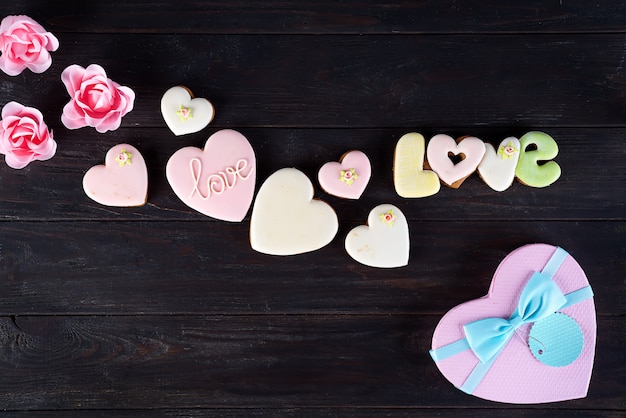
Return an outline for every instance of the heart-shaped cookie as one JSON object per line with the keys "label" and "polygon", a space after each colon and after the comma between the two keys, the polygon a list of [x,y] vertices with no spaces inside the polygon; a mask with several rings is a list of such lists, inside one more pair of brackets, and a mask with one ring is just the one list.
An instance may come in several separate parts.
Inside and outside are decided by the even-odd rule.
{"label": "heart-shaped cookie", "polygon": [[[430,168],[437,173],[443,183],[453,188],[459,188],[465,179],[475,171],[482,159],[485,152],[485,145],[483,141],[475,137],[465,137],[460,139],[458,143],[450,136],[443,134],[437,134],[429,141],[427,149],[427,162]],[[462,160],[455,164],[450,158],[450,154],[462,158]]]}
{"label": "heart-shaped cookie", "polygon": [[415,198],[431,196],[440,191],[440,183],[439,178],[435,172],[428,170],[424,170],[425,141],[423,136],[418,133],[409,133],[402,136],[396,144],[393,169],[394,181],[395,190],[399,196],[407,198]]}
{"label": "heart-shaped cookie", "polygon": [[203,150],[195,147],[186,147],[179,150],[169,158],[166,168],[166,176],[175,194],[188,206],[208,216],[218,219],[234,222],[243,220],[251,204],[255,188],[256,172],[256,162],[254,150],[246,138],[239,132],[232,130],[220,130],[209,137]]}
{"label": "heart-shaped cookie", "polygon": [[330,243],[338,231],[338,219],[333,209],[325,202],[313,199],[314,192],[312,183],[305,174],[294,168],[284,168],[273,173],[260,187],[252,210],[250,232],[251,247],[258,252],[274,255],[291,255],[303,253],[318,249]]}
{"label": "heart-shaped cookie", "polygon": [[351,199],[358,199],[364,191],[369,181],[371,174],[371,165],[369,159],[363,152],[354,150],[343,155],[339,162],[329,162],[323,165],[318,173],[318,180],[322,188],[328,193],[339,197]]}
{"label": "heart-shaped cookie", "polygon": [[495,273],[487,296],[464,303],[450,310],[440,321],[433,335],[431,355],[444,376],[459,389],[481,398],[501,402],[521,404],[553,402],[579,398],[586,396],[593,366],[596,337],[596,320],[593,294],[582,268],[569,254],[560,248],[545,244],[531,244],[515,250],[501,262]]}
{"label": "heart-shaped cookie", "polygon": [[487,143],[485,145],[485,154],[477,169],[480,176],[487,185],[496,191],[503,191],[510,187],[515,177],[515,173],[520,154],[520,143],[518,139],[514,137],[508,137],[501,142],[496,151],[492,145]]}
{"label": "heart-shaped cookie", "polygon": [[348,254],[359,263],[373,267],[388,268],[399,267],[407,265],[409,260],[409,249],[410,245],[408,223],[402,212],[395,206],[388,204],[383,204],[376,207],[369,213],[367,224],[358,226],[349,232],[345,240],[345,247]]}
{"label": "heart-shaped cookie", "polygon": [[99,203],[107,206],[128,207],[144,205],[147,199],[148,181],[147,169],[144,159],[137,149],[128,144],[118,144],[108,151],[105,158],[105,165],[98,165],[91,168],[86,172],[83,178],[83,188],[88,197]]}
{"label": "heart-shaped cookie", "polygon": [[169,129],[177,136],[197,132],[205,128],[212,120],[214,116],[214,109],[211,103],[207,99],[201,98],[193,98],[192,94],[187,88],[180,86],[175,86],[166,91],[161,100],[161,109],[162,115]]}

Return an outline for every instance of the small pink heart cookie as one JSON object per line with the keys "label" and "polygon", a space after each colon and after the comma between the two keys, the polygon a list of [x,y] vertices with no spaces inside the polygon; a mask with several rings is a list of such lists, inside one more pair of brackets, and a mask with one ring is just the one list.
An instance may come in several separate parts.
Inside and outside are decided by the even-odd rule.
{"label": "small pink heart cookie", "polygon": [[[483,141],[475,137],[464,137],[459,139],[458,143],[450,136],[443,134],[437,134],[429,141],[427,149],[427,163],[430,168],[437,173],[441,181],[445,184],[453,188],[458,188],[468,176],[469,176],[475,171],[482,159],[485,153],[485,145]],[[461,158],[461,161],[455,164],[450,158],[450,154]]]}
{"label": "small pink heart cookie", "polygon": [[99,203],[107,206],[128,207],[144,205],[147,199],[148,179],[146,164],[142,156],[136,148],[127,144],[118,144],[108,151],[105,158],[105,165],[94,166],[86,172],[83,178],[83,188],[88,197]]}
{"label": "small pink heart cookie", "polygon": [[166,166],[166,176],[175,194],[188,206],[208,216],[226,221],[237,222],[243,220],[252,202],[255,187],[256,173],[256,161],[254,151],[247,138],[237,131],[227,129],[218,131],[208,138],[203,150],[195,147],[186,147],[179,150],[170,157]]}
{"label": "small pink heart cookie", "polygon": [[364,191],[370,179],[371,173],[371,165],[367,156],[363,152],[354,150],[343,155],[339,162],[329,162],[323,165],[319,171],[318,178],[321,187],[328,193],[340,197],[350,199],[358,199]]}
{"label": "small pink heart cookie", "polygon": [[464,303],[452,309],[440,320],[433,334],[431,355],[443,375],[460,390],[478,397],[494,401],[519,404],[545,403],[586,397],[592,371],[596,340],[596,318],[592,290],[580,265],[564,249],[546,244],[531,244],[515,250],[501,262],[495,273],[487,296]]}

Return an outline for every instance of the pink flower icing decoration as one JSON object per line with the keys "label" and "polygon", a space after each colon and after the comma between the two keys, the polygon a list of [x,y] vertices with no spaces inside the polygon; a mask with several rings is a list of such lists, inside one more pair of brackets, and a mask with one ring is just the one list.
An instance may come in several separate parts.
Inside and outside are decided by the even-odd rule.
{"label": "pink flower icing decoration", "polygon": [[122,86],[108,78],[103,68],[95,63],[85,68],[78,65],[71,65],[62,72],[61,78],[71,98],[70,102],[65,105],[61,119],[64,125],[70,129],[76,129],[86,126],[94,127],[98,132],[102,133],[119,128],[121,122],[121,118],[133,109],[135,94],[129,87]]}
{"label": "pink flower icing decoration", "polygon": [[27,68],[36,73],[41,73],[45,71],[51,66],[52,60],[49,51],[56,51],[59,45],[58,39],[30,17],[23,16],[7,16],[0,23],[0,70],[11,76],[18,75]]}
{"label": "pink flower icing decoration", "polygon": [[0,153],[4,154],[7,165],[16,169],[21,169],[34,160],[48,160],[54,156],[57,146],[52,133],[44,122],[41,112],[34,108],[24,106],[16,102],[8,102],[2,110],[2,120],[0,124]]}

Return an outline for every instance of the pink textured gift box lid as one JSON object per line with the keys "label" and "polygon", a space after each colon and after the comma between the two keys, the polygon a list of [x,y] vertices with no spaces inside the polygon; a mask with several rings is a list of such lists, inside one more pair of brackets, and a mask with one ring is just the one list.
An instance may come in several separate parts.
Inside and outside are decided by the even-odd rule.
{"label": "pink textured gift box lid", "polygon": [[[526,324],[518,328],[471,394],[478,397],[499,402],[523,404],[553,402],[581,398],[586,396],[592,372],[596,340],[596,318],[593,298],[589,297],[579,302],[558,310],[575,320],[582,332],[584,342],[579,356],[570,364],[560,367],[551,367],[537,360],[529,348],[528,337],[532,324]],[[464,325],[489,317],[509,318],[515,310],[522,291],[533,273],[542,271],[558,247],[545,244],[530,244],[515,250],[503,260],[494,274],[488,294],[484,297],[464,303],[450,310],[440,321],[433,334],[432,349],[436,350],[454,342],[465,339]],[[468,349],[435,362],[444,376],[458,388],[462,388],[472,372],[480,362],[472,350]],[[581,267],[571,255],[567,255],[552,278],[565,295],[590,286]]]}

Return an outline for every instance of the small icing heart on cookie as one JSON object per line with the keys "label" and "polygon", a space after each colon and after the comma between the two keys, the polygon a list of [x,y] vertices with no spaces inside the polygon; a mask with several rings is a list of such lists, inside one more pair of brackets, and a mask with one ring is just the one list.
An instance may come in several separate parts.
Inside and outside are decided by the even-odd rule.
{"label": "small icing heart on cookie", "polygon": [[259,252],[272,255],[293,255],[316,250],[330,243],[337,233],[338,227],[338,219],[333,209],[325,202],[313,199],[314,190],[311,182],[305,174],[294,168],[284,168],[273,173],[260,187],[252,210],[250,230],[250,239],[252,248]]}
{"label": "small icing heart on cookie", "polygon": [[487,143],[485,145],[485,154],[477,169],[480,176],[486,184],[494,190],[499,191],[503,191],[510,187],[515,177],[515,173],[520,155],[520,143],[518,139],[514,137],[510,137],[503,140],[496,151],[492,145]]}
{"label": "small icing heart on cookie", "polygon": [[251,204],[254,192],[256,175],[256,163],[254,150],[246,138],[239,132],[232,130],[220,130],[209,137],[203,150],[195,147],[186,147],[179,150],[169,158],[166,168],[166,176],[175,194],[188,206],[208,216],[218,219],[235,222],[243,220]]}
{"label": "small icing heart on cookie", "polygon": [[439,178],[435,172],[423,169],[424,164],[425,144],[424,137],[418,133],[408,133],[401,137],[396,145],[393,168],[394,184],[397,194],[402,197],[411,198],[427,197],[436,194],[440,189],[440,183]]}
{"label": "small icing heart on cookie", "polygon": [[175,86],[166,91],[161,100],[161,110],[164,120],[171,131],[178,136],[198,132],[207,126],[212,120],[214,116],[214,109],[211,103],[207,100],[203,98],[193,98],[189,90],[181,86]]}
{"label": "small icing heart on cookie", "polygon": [[395,206],[388,204],[376,206],[369,214],[367,224],[358,226],[349,232],[345,240],[345,247],[348,254],[358,262],[373,267],[388,268],[399,267],[407,265],[409,260],[409,249],[410,245],[408,223],[402,212]]}
{"label": "small icing heart on cookie", "polygon": [[[436,172],[443,183],[451,187],[456,188],[460,187],[464,180],[475,171],[482,159],[485,152],[485,145],[483,141],[475,137],[463,137],[458,143],[450,136],[443,134],[437,134],[429,142],[427,149],[427,162],[431,169]],[[454,156],[462,158],[461,161],[455,164],[449,157],[450,153]]]}
{"label": "small icing heart on cookie", "polygon": [[351,199],[357,199],[361,196],[369,181],[371,174],[371,165],[367,156],[362,151],[351,151],[343,155],[339,162],[329,162],[323,165],[319,171],[318,178],[321,187],[328,193],[339,197]]}
{"label": "small icing heart on cookie", "polygon": [[83,178],[83,188],[88,197],[99,203],[107,206],[128,207],[144,205],[147,199],[148,179],[146,164],[142,156],[136,148],[127,144],[118,144],[108,151],[105,158],[105,165],[94,166],[86,172]]}

